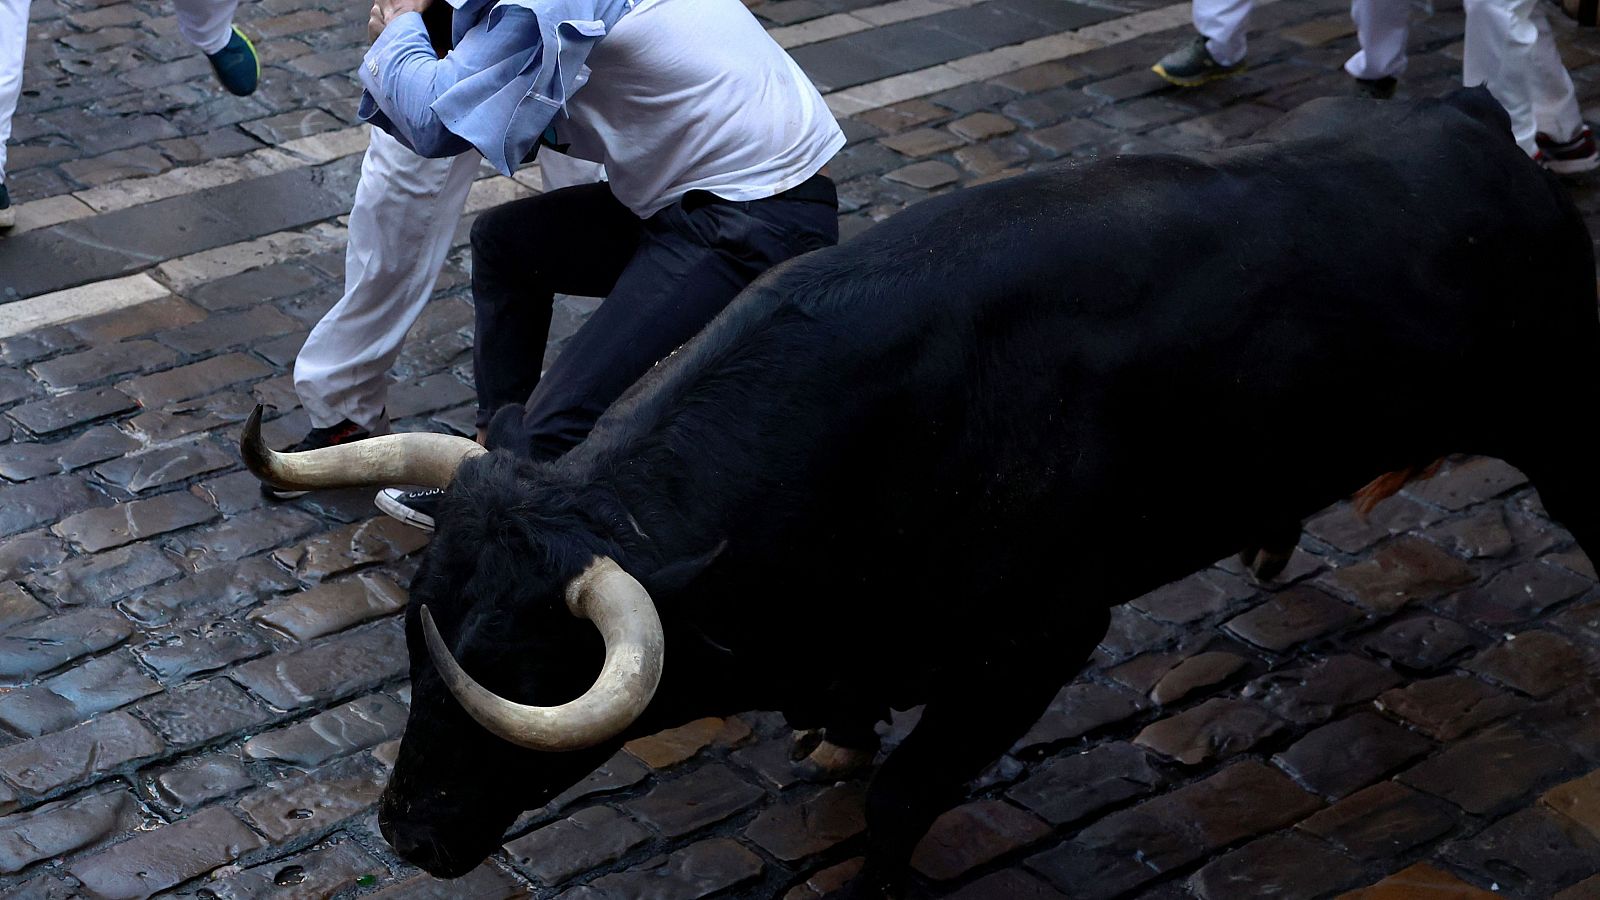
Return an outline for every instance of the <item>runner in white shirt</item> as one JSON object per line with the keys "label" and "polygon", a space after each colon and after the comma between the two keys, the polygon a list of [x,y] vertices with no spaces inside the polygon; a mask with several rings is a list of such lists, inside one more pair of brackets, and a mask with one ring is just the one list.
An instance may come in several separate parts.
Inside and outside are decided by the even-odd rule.
{"label": "runner in white shirt", "polygon": [[[378,0],[372,24],[382,31],[362,66],[363,116],[424,157],[443,157],[475,149],[496,168],[507,173],[543,145],[604,165],[611,183],[573,187],[518,201],[480,216],[473,233],[473,287],[477,324],[474,358],[481,433],[489,443],[539,458],[555,457],[580,441],[603,410],[651,365],[693,335],[755,277],[781,260],[837,241],[835,190],[820,170],[845,141],[816,89],[737,0],[463,0],[454,10],[452,50],[442,58],[434,54],[420,12],[427,0]],[[555,292],[607,297],[546,374],[539,371]],[[380,495],[379,506],[421,527],[431,526],[426,493],[389,490]],[[489,429],[491,415],[511,406]]]}

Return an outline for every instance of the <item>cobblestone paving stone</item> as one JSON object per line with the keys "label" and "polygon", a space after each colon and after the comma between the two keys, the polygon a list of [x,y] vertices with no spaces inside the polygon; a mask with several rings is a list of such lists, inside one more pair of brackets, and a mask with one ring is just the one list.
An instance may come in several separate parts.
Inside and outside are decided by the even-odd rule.
{"label": "cobblestone paving stone", "polygon": [[[170,6],[151,0],[35,0],[9,183],[23,226],[0,242],[0,315],[10,301],[106,312],[0,332],[0,893],[8,896],[339,897],[823,897],[860,867],[864,779],[812,786],[789,770],[784,724],[771,712],[703,720],[633,743],[585,782],[518,820],[500,852],[460,882],[440,883],[400,861],[378,837],[373,810],[410,701],[399,612],[424,536],[374,513],[367,492],[342,491],[269,506],[234,460],[237,425],[258,399],[277,407],[268,438],[291,439],[306,426],[286,374],[307,329],[340,293],[343,229],[364,134],[353,119],[366,12],[320,0],[260,0],[239,10],[265,61],[262,90],[242,100],[213,89],[206,64],[177,38]],[[1181,897],[1600,897],[1600,598],[1593,565],[1546,515],[1521,473],[1493,459],[1460,459],[1361,518],[1343,503],[1310,518],[1301,546],[1280,582],[1258,586],[1231,560],[1119,608],[1089,670],[933,830],[916,854],[913,896],[958,898]],[[1287,0],[1258,8],[1248,73],[1192,93],[1168,89],[1145,68],[1185,33],[1186,9],[1154,0],[753,0],[749,3],[840,109],[850,144],[833,163],[846,238],[923,197],[1065,160],[1239,142],[1301,101],[1352,90],[1339,67],[1354,41],[1341,0]],[[470,426],[470,312],[463,226],[437,292],[398,364],[390,409],[401,428],[463,431]],[[1402,97],[1441,94],[1460,73],[1460,8],[1417,9]],[[1600,39],[1554,22],[1583,103],[1600,101]],[[508,180],[483,172],[468,213],[540,189],[536,168]],[[552,356],[594,303],[566,297],[557,313]],[[1572,193],[1600,236],[1600,192],[1574,181]],[[892,747],[915,716],[902,714],[885,732]],[[135,291],[145,303],[95,307]]]}

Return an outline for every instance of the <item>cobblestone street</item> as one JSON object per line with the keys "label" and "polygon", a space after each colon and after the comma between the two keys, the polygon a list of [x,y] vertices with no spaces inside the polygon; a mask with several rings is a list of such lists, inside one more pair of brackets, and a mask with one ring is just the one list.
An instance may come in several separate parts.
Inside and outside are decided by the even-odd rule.
{"label": "cobblestone street", "polygon": [[[346,217],[367,137],[355,115],[367,4],[256,0],[238,12],[264,58],[262,89],[246,99],[223,94],[161,0],[34,0],[26,71],[7,176],[20,223],[0,241],[0,897],[70,897],[701,898],[820,898],[860,866],[864,778],[826,786],[799,781],[788,761],[789,733],[774,712],[704,720],[631,744],[580,786],[519,820],[500,852],[461,881],[440,882],[403,863],[379,836],[374,812],[410,701],[401,610],[425,535],[376,512],[368,489],[269,503],[237,459],[239,425],[258,401],[274,408],[265,435],[279,447],[308,429],[288,372],[309,327],[341,294]],[[1119,608],[1091,667],[918,847],[912,896],[988,900],[1072,898],[1600,898],[1600,597],[1594,568],[1516,470],[1494,459],[1460,458],[1360,518],[1344,503],[1311,518],[1287,572],[1264,588],[1230,560]],[[839,186],[844,239],[924,197],[1060,161],[1242,141],[1304,100],[1353,92],[1341,66],[1356,44],[1342,0],[1279,0],[1257,8],[1246,74],[1188,92],[1166,86],[1148,67],[1190,33],[1189,5],[1150,0],[771,0],[750,6],[823,91],[851,141],[828,170]],[[484,165],[433,301],[405,346],[387,408],[398,429],[472,433],[471,309],[465,243],[475,213],[542,188],[537,165],[503,178]],[[1441,94],[1460,81],[1463,14],[1416,7],[1401,98]],[[1589,121],[1600,120],[1600,38],[1551,13]],[[547,362],[597,301],[561,299]],[[1600,235],[1600,192],[1577,180],[1569,186]],[[916,717],[911,711],[886,732],[891,746]],[[1342,428],[1340,410],[1306,410]]]}

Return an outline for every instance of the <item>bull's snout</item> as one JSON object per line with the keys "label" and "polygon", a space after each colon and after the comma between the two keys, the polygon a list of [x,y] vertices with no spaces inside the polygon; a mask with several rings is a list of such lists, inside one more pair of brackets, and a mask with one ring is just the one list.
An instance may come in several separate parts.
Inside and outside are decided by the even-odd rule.
{"label": "bull's snout", "polygon": [[380,808],[378,818],[381,833],[386,841],[402,858],[432,875],[441,878],[457,878],[472,870],[481,860],[470,855],[453,852],[445,841],[442,832],[426,824],[394,819],[384,803]]}

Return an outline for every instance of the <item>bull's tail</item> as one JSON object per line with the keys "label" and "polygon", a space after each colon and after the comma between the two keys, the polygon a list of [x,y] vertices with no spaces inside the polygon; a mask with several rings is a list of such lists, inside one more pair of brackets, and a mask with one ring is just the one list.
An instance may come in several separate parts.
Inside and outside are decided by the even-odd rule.
{"label": "bull's tail", "polygon": [[1427,465],[1415,465],[1381,475],[1353,494],[1351,500],[1354,510],[1364,519],[1380,502],[1397,493],[1412,480],[1429,478],[1438,472],[1444,460],[1440,458]]}

